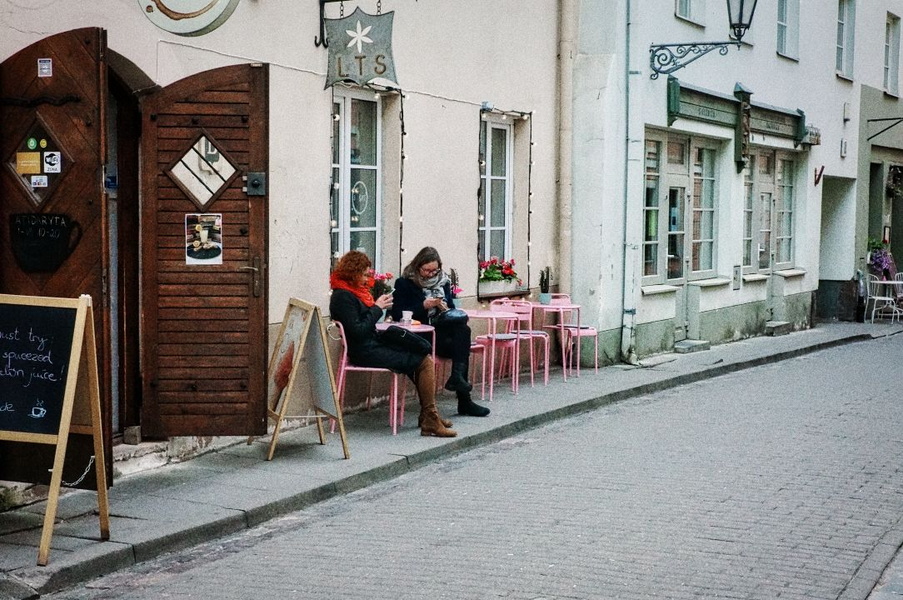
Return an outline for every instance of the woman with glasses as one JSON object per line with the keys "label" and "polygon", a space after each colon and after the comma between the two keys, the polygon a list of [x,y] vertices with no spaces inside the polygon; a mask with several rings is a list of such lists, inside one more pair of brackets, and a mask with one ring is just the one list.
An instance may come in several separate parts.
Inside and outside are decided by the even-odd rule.
{"label": "woman with glasses", "polygon": [[374,281],[370,273],[371,261],[363,252],[350,251],[341,257],[330,276],[331,295],[330,302],[330,317],[341,323],[345,332],[350,360],[357,366],[386,368],[407,375],[416,385],[421,407],[419,422],[422,436],[454,437],[458,434],[449,428],[453,423],[440,417],[436,404],[435,365],[431,353],[421,354],[384,343],[377,334],[376,323],[383,315],[383,311],[392,307],[392,294],[385,294],[376,299],[369,293]]}
{"label": "woman with glasses", "polygon": [[471,331],[466,322],[443,323],[437,320],[438,315],[455,307],[449,278],[442,269],[442,262],[437,250],[432,247],[423,247],[404,269],[395,283],[395,291],[391,314],[394,320],[400,320],[402,311],[411,311],[414,319],[431,324],[436,327],[436,355],[452,360],[451,374],[445,385],[445,389],[456,392],[458,403],[458,413],[467,416],[488,416],[490,410],[473,402],[471,395],[472,385],[469,381],[468,374],[470,358]]}

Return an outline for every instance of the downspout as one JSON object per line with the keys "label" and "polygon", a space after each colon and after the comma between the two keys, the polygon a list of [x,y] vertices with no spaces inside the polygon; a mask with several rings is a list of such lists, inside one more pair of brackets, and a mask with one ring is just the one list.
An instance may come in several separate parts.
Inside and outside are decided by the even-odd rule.
{"label": "downspout", "polygon": [[559,214],[558,241],[559,289],[569,290],[573,293],[572,281],[573,255],[572,192],[573,102],[573,72],[576,53],[577,9],[579,0],[559,0],[558,83],[558,162],[557,167]]}
{"label": "downspout", "polygon": [[631,166],[631,80],[631,41],[632,13],[631,0],[625,0],[625,38],[624,61],[624,117],[625,129],[624,162],[624,185],[622,236],[622,278],[621,301],[622,310],[621,321],[621,356],[623,361],[630,364],[639,364],[636,352],[636,295],[635,288],[637,259],[635,255],[636,245],[630,245],[629,225],[630,189],[633,176]]}

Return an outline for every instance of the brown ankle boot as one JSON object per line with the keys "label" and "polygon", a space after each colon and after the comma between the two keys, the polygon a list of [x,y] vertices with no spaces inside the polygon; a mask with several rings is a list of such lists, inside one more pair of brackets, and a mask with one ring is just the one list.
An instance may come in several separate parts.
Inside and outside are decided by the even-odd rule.
{"label": "brown ankle boot", "polygon": [[445,426],[434,406],[430,409],[424,407],[421,413],[420,424],[422,436],[448,437],[457,437],[457,432]]}
{"label": "brown ankle boot", "polygon": [[421,409],[418,422],[423,436],[450,437],[457,437],[457,432],[448,428],[451,423],[446,424],[437,411],[435,396],[435,368],[431,356],[427,356],[419,366],[414,377],[417,388]]}
{"label": "brown ankle boot", "polygon": [[[450,419],[442,418],[440,414],[440,421],[446,428],[450,428],[453,426],[453,422]],[[419,417],[418,423],[418,427],[422,427],[424,418],[424,416],[422,412]]]}

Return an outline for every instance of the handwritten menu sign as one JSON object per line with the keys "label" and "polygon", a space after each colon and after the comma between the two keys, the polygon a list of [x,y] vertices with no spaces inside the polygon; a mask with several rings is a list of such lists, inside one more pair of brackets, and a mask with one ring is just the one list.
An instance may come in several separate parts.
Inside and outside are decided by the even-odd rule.
{"label": "handwritten menu sign", "polygon": [[75,328],[76,308],[6,304],[0,311],[0,430],[17,432],[56,435],[59,431],[68,374],[68,367]]}

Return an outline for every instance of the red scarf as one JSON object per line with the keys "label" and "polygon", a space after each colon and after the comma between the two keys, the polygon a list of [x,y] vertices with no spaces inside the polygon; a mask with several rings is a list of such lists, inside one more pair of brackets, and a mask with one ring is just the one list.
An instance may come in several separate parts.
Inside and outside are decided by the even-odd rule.
{"label": "red scarf", "polygon": [[374,285],[374,279],[370,276],[363,284],[355,285],[350,283],[344,279],[338,277],[338,273],[333,272],[330,276],[330,285],[333,290],[339,289],[347,291],[351,293],[359,299],[365,306],[369,307],[374,306],[375,302],[370,292],[370,288]]}

